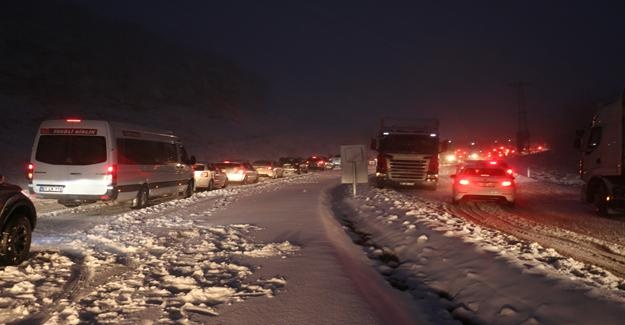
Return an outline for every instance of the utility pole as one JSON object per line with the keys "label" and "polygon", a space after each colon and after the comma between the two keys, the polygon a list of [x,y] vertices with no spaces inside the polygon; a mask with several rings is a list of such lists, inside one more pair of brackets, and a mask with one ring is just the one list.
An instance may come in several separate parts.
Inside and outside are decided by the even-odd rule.
{"label": "utility pole", "polygon": [[529,152],[530,148],[530,136],[528,124],[527,119],[526,104],[525,93],[525,89],[530,85],[528,82],[518,81],[510,84],[515,90],[517,104],[518,120],[518,127],[516,137],[517,151],[520,153],[525,152]]}

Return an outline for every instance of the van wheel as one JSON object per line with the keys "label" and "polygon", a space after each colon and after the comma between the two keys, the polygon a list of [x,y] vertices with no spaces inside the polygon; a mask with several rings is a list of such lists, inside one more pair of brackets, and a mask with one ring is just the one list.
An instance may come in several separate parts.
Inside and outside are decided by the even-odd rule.
{"label": "van wheel", "polygon": [[136,196],[132,201],[131,208],[136,209],[141,209],[147,206],[147,204],[149,200],[149,192],[147,186],[144,185],[139,191]]}
{"label": "van wheel", "polygon": [[13,265],[18,264],[23,261],[28,257],[32,235],[32,229],[29,220],[25,215],[15,214],[10,219],[5,228],[0,235],[0,265]]}
{"label": "van wheel", "polygon": [[[187,187],[184,193],[184,198],[188,198],[192,196],[193,195],[194,181],[192,180],[191,179],[188,183]],[[211,186],[210,183],[209,186]]]}

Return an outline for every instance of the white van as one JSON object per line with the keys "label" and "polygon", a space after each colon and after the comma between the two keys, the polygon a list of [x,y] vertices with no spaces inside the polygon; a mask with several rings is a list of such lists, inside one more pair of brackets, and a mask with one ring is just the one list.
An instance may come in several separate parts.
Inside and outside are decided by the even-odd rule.
{"label": "white van", "polygon": [[151,197],[177,194],[192,195],[194,176],[191,166],[195,161],[194,157],[189,158],[179,138],[169,131],[155,130],[133,125],[106,121],[92,120],[66,119],[44,121],[36,135],[27,172],[29,192],[40,198],[56,199],[65,206],[75,206],[100,200],[132,201],[132,208],[143,208]]}

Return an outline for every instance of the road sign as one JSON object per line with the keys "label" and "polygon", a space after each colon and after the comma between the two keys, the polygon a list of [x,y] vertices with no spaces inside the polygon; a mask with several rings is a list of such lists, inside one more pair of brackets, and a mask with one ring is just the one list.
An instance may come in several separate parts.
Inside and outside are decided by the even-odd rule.
{"label": "road sign", "polygon": [[356,183],[368,183],[368,166],[365,145],[345,145],[341,147],[341,159],[342,183],[349,183],[353,184],[353,194],[356,195]]}

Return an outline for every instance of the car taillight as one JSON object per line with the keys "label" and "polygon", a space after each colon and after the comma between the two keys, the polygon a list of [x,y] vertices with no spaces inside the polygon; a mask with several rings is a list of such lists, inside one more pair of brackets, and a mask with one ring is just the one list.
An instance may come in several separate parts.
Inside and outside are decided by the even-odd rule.
{"label": "car taillight", "polygon": [[508,187],[512,185],[512,181],[502,181],[501,184],[501,186],[506,187]]}
{"label": "car taillight", "polygon": [[27,165],[26,176],[29,183],[32,183],[33,178],[34,174],[34,170],[35,168],[34,164],[30,163]]}
{"label": "car taillight", "polygon": [[201,175],[203,177],[208,177],[209,176],[208,172],[202,172]]}
{"label": "car taillight", "polygon": [[469,180],[465,179],[460,179],[458,182],[459,184],[464,185],[468,185],[470,184]]}
{"label": "car taillight", "polygon": [[111,165],[107,167],[106,172],[106,178],[109,182],[110,185],[116,185],[117,181],[117,166],[115,165]]}
{"label": "car taillight", "polygon": [[388,165],[387,158],[389,158],[389,156],[384,154],[379,154],[377,158],[377,163],[376,172],[381,173],[387,173],[388,169]]}
{"label": "car taillight", "polygon": [[439,170],[439,160],[438,155],[433,155],[430,160],[429,162],[428,169],[428,173],[431,174],[438,174]]}
{"label": "car taillight", "polygon": [[272,170],[274,168],[270,166],[269,165],[268,170]]}
{"label": "car taillight", "polygon": [[507,169],[506,172],[508,175],[513,175],[513,170],[511,169]]}

